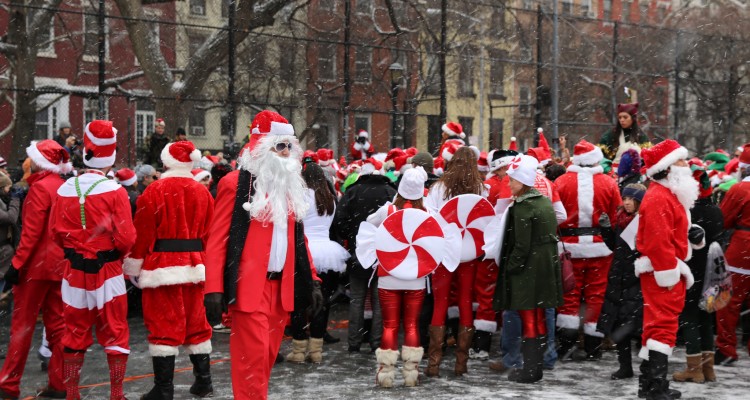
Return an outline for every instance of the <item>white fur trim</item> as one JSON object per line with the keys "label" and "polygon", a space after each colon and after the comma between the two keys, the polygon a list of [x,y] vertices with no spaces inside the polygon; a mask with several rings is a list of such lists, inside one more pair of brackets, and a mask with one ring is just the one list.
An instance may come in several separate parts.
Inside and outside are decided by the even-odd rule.
{"label": "white fur trim", "polygon": [[126,354],[126,355],[131,353],[131,351],[122,347],[118,346],[105,346],[104,349],[107,350],[114,351],[118,352],[122,354]]}
{"label": "white fur trim", "polygon": [[[577,175],[578,212],[578,227],[592,227],[593,225],[594,202],[595,192],[594,188],[593,175],[587,172],[579,172]],[[583,243],[593,241],[593,238],[586,238],[578,236],[579,243]]]}
{"label": "white fur trim", "polygon": [[149,343],[149,352],[152,357],[161,357],[176,356],[179,354],[179,350],[177,346],[172,346],[153,344]]}
{"label": "white fur trim", "polygon": [[650,259],[648,257],[642,256],[634,261],[634,270],[636,277],[637,277],[644,273],[652,272],[653,270]]}
{"label": "white fur trim", "polygon": [[598,146],[594,146],[594,149],[588,152],[578,155],[574,155],[572,160],[573,164],[580,166],[585,165],[595,165],[599,163],[604,157],[602,151]]}
{"label": "white fur trim", "polygon": [[410,362],[408,361],[419,363],[424,355],[424,347],[418,347],[402,346],[401,351],[401,357],[404,362]]}
{"label": "white fur trim", "polygon": [[271,121],[269,135],[294,135],[294,129],[292,125],[288,123],[279,122],[275,121]]}
{"label": "white fur trim", "polygon": [[185,346],[187,354],[191,355],[192,354],[210,354],[212,351],[212,344],[210,339],[201,343],[189,345]]}
{"label": "white fur trim", "polygon": [[163,286],[190,283],[199,283],[205,281],[205,266],[202,264],[194,266],[177,266],[163,267],[153,270],[141,270],[139,278],[139,283],[142,288],[151,288]]}
{"label": "white fur trim", "polygon": [[557,317],[556,327],[564,329],[578,329],[580,325],[580,318],[577,316],[562,314],[558,314]]}
{"label": "white fur trim", "polygon": [[367,138],[369,137],[369,133],[366,131],[363,130],[358,133],[358,137],[363,137]]}
{"label": "white fur trim", "polygon": [[120,184],[124,186],[130,186],[134,184],[137,180],[137,176],[134,175],[133,177],[122,181],[119,181]]}
{"label": "white fur trim", "polygon": [[357,142],[356,141],[353,145],[353,148],[358,151],[361,151],[363,147],[363,145]]}
{"label": "white fur trim", "polygon": [[194,162],[199,162],[201,157],[200,152],[196,149],[191,152],[190,157],[191,161],[187,162],[182,162],[177,160],[170,154],[169,150],[173,143],[168,143],[163,149],[160,155],[160,157],[164,166],[170,169],[185,168],[189,170],[192,169]]}
{"label": "white fur trim", "polygon": [[199,182],[206,178],[206,177],[210,177],[210,172],[205,170],[204,170],[193,176],[193,179],[198,182]]}
{"label": "white fur trim", "polygon": [[748,167],[750,167],[750,164],[741,162],[738,163],[738,168],[740,169],[744,169]]}
{"label": "white fur trim", "polygon": [[85,310],[103,310],[106,304],[116,297],[126,295],[126,289],[123,275],[116,275],[104,281],[98,288],[91,290],[71,286],[66,278],[62,280],[61,289],[61,295],[63,303],[73,308]]}
{"label": "white fur trim", "polygon": [[442,158],[447,162],[451,160],[453,156],[453,154],[448,151],[448,148],[445,148],[441,154]]}
{"label": "white fur trim", "polygon": [[177,178],[188,178],[193,179],[194,177],[191,172],[189,168],[185,168],[184,165],[177,167],[170,167],[170,169],[164,172],[160,175],[160,179]]}
{"label": "white fur trim", "polygon": [[688,158],[688,152],[685,147],[681,147],[677,149],[666,155],[654,165],[647,169],[647,176],[652,177],[659,172],[664,171],[676,162]]}
{"label": "white fur trim", "polygon": [[32,142],[30,146],[26,148],[26,152],[28,156],[36,165],[45,170],[50,171],[56,173],[65,173],[70,172],[73,168],[70,162],[62,164],[54,164],[48,160],[44,157],[36,146],[36,142]]}
{"label": "white fur trim", "polygon": [[649,360],[649,348],[648,350],[647,346],[642,346],[638,354],[638,357],[644,360]]}
{"label": "white fur trim", "polygon": [[[573,243],[565,242],[564,249],[571,252],[571,256],[576,259],[583,258],[595,258],[610,256],[613,252],[608,248],[604,242]],[[563,246],[562,242],[558,242],[558,249],[561,254],[563,250]],[[578,236],[579,240],[582,238],[592,238],[592,236]]]}
{"label": "white fur trim", "polygon": [[459,318],[460,312],[458,306],[449,306],[447,310],[447,314],[449,319],[455,318]]}
{"label": "white fur trim", "polygon": [[676,266],[672,269],[660,271],[654,271],[653,266],[649,258],[643,255],[634,262],[634,268],[636,276],[639,276],[644,273],[654,272],[654,277],[657,283],[661,287],[669,287],[674,285],[683,277],[685,278],[686,288],[690,288],[694,283],[694,278],[688,266],[682,260],[676,259]]}
{"label": "white fur trim", "polygon": [[648,339],[645,347],[650,351],[656,351],[660,353],[664,354],[671,357],[673,351],[673,347],[666,344],[653,339]]}
{"label": "white fur trim", "polygon": [[135,259],[127,257],[123,261],[123,274],[130,276],[137,277],[140,275],[142,267],[144,260],[142,259]]}
{"label": "white fur trim", "polygon": [[117,129],[113,127],[112,128],[114,135],[112,138],[97,138],[89,129],[90,123],[85,126],[85,134],[88,139],[92,143],[97,146],[108,146],[117,143]]}
{"label": "white fur trim", "polygon": [[603,173],[603,166],[599,165],[592,167],[587,167],[576,165],[571,165],[567,167],[567,172],[572,172],[576,173],[585,172],[593,175]]}
{"label": "white fur trim", "polygon": [[600,332],[597,331],[597,323],[589,322],[590,323],[585,323],[583,327],[584,329],[584,334],[590,336],[594,337],[603,338],[604,334]]}
{"label": "white fur trim", "polygon": [[[87,197],[93,196],[118,190],[122,187],[119,184],[112,180],[107,180],[94,187]],[[102,175],[91,173],[87,173],[79,176],[79,185],[83,194],[87,191],[93,183],[103,178]],[[75,189],[75,177],[69,179],[58,189],[57,194],[62,197],[79,197]]]}
{"label": "white fur trim", "polygon": [[85,156],[83,160],[84,164],[92,168],[105,168],[110,167],[115,164],[116,156],[116,150],[114,150],[111,156],[105,157],[93,157],[87,160]]}
{"label": "white fur trim", "polygon": [[376,358],[378,363],[386,365],[395,365],[398,359],[399,355],[399,351],[387,349],[379,348],[376,351]]}
{"label": "white fur trim", "polygon": [[690,289],[693,286],[694,282],[694,277],[688,265],[684,262],[680,260],[678,260],[678,264],[680,272],[680,275],[685,279],[686,283],[686,289]]}
{"label": "white fur trim", "polygon": [[474,320],[473,324],[477,331],[482,331],[492,333],[496,332],[497,328],[497,322],[495,321],[479,320]]}

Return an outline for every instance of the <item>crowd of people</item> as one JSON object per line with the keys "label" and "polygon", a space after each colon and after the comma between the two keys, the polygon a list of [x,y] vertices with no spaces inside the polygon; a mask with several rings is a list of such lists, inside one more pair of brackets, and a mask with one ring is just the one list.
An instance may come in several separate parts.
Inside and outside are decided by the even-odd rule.
{"label": "crowd of people", "polygon": [[[38,397],[80,399],[78,385],[85,354],[93,342],[92,329],[108,357],[112,399],[124,399],[122,386],[129,352],[128,295],[140,298],[153,366],[155,386],[141,399],[173,399],[175,360],[182,345],[191,360],[195,380],[188,393],[202,398],[213,395],[211,371],[212,333],[230,332],[231,377],[235,399],[266,399],[271,371],[276,361],[321,363],[325,344],[341,340],[327,333],[330,306],[344,292],[348,298],[348,353],[359,353],[366,342],[377,360],[376,385],[394,387],[399,356],[404,386],[419,386],[421,364],[427,378],[439,377],[446,347],[454,347],[453,374],[467,375],[469,358],[518,383],[535,383],[558,362],[597,362],[608,345],[616,349],[619,366],[611,379],[633,379],[633,346],[641,360],[637,395],[650,399],[680,398],[667,376],[667,361],[680,337],[687,351],[686,367],[672,375],[673,382],[716,382],[714,363],[730,364],[738,359],[736,330],[750,287],[750,143],[730,154],[722,149],[691,159],[686,148],[670,138],[653,146],[638,125],[638,103],[618,105],[618,123],[596,144],[581,140],[569,149],[563,137],[553,151],[540,128],[538,145],[521,154],[513,137],[508,148],[483,152],[468,144],[461,125],[451,121],[442,126],[443,141],[436,155],[413,148],[376,152],[366,131],[357,132],[348,156],[336,157],[331,149],[302,150],[291,124],[277,112],[263,111],[254,117],[248,142],[235,161],[200,151],[183,136],[168,139],[161,119],[150,142],[147,164],[114,170],[118,133],[110,121],[90,121],[80,142],[67,130],[58,137],[29,144],[24,175],[16,180],[0,169],[0,287],[12,295],[11,337],[0,377],[0,398],[17,400],[37,318],[41,312],[49,356],[46,366],[50,381],[36,393]],[[707,271],[717,263],[716,250],[723,252],[732,287],[724,290],[721,304],[705,307]],[[490,362],[492,337],[500,331],[499,359]],[[285,330],[291,337],[291,352],[279,354]]]}

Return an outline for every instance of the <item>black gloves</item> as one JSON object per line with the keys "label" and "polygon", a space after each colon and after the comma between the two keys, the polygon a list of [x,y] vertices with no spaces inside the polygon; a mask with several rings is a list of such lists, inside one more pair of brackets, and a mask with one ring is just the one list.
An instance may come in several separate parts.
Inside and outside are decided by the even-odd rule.
{"label": "black gloves", "polygon": [[204,296],[204,303],[206,311],[206,316],[208,321],[211,326],[214,326],[222,321],[222,315],[224,308],[223,293],[209,293]]}
{"label": "black gloves", "polygon": [[309,306],[310,317],[317,315],[322,309],[324,305],[324,298],[322,293],[320,281],[313,280],[313,285],[310,308]]}
{"label": "black gloves", "polygon": [[705,230],[698,225],[692,224],[688,232],[688,239],[690,243],[696,245],[700,245],[704,241],[705,237]]}
{"label": "black gloves", "polygon": [[12,265],[11,264],[8,270],[5,274],[4,276],[4,280],[8,283],[13,285],[17,285],[20,281],[20,271],[17,269]]}
{"label": "black gloves", "polygon": [[19,202],[23,200],[26,194],[26,190],[19,186],[15,185],[11,188],[10,195],[11,199],[19,199]]}
{"label": "black gloves", "polygon": [[605,244],[610,250],[614,251],[616,246],[616,235],[614,231],[611,226],[611,222],[608,215],[606,213],[602,213],[598,220],[602,238]]}

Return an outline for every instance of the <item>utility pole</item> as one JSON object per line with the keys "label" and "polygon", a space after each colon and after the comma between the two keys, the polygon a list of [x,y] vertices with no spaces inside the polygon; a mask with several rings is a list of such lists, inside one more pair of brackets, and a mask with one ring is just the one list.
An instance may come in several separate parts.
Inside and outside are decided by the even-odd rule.
{"label": "utility pole", "polygon": [[350,65],[350,47],[351,25],[351,0],[346,0],[344,3],[344,11],[345,15],[344,26],[344,61],[343,72],[344,86],[343,109],[343,130],[340,142],[341,144],[339,154],[346,154],[346,150],[348,147],[348,143],[351,137],[350,132],[349,113],[351,88]]}
{"label": "utility pole", "polygon": [[535,114],[534,127],[541,127],[541,110],[542,102],[540,90],[542,86],[542,42],[541,38],[542,34],[543,18],[541,5],[537,5],[537,21],[536,42],[537,52],[536,75],[536,89]]}
{"label": "utility pole", "polygon": [[235,47],[236,5],[236,0],[229,0],[228,18],[228,64],[227,68],[228,72],[228,82],[227,99],[228,103],[227,114],[227,122],[226,131],[228,136],[228,140],[230,152],[234,152],[234,144],[236,133],[236,110],[234,98],[235,96]]}
{"label": "utility pole", "polygon": [[619,30],[619,26],[618,21],[614,21],[613,34],[612,66],[612,77],[610,97],[611,104],[613,112],[610,114],[613,115],[613,119],[612,123],[616,123],[617,119],[617,115],[616,111],[617,107],[617,99],[616,95],[617,89],[617,64],[618,50]]}
{"label": "utility pole", "polygon": [[[105,113],[106,101],[104,94],[105,89],[106,59],[106,31],[105,26],[106,22],[105,17],[105,0],[99,0],[98,16],[98,102],[97,119],[104,119],[107,117]],[[84,121],[87,123],[91,121]]]}
{"label": "utility pole", "polygon": [[552,91],[552,121],[553,145],[556,150],[558,148],[559,128],[559,77],[558,73],[559,57],[559,23],[558,12],[559,2],[556,0],[553,3],[553,56]]}
{"label": "utility pole", "polygon": [[674,62],[675,78],[674,101],[674,115],[673,136],[675,140],[679,142],[679,124],[680,102],[680,65],[679,60],[680,38],[680,31],[678,30],[675,37],[675,57]]}
{"label": "utility pole", "polygon": [[446,67],[447,37],[447,0],[441,0],[441,23],[440,46],[439,62],[440,82],[439,97],[440,95],[440,119],[441,125],[447,121],[447,100]]}

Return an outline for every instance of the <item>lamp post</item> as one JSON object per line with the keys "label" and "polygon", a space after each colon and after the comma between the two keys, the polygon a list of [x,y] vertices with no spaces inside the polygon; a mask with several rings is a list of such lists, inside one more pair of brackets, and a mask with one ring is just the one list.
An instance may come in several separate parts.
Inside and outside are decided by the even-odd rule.
{"label": "lamp post", "polygon": [[404,68],[399,63],[395,62],[388,67],[391,75],[391,91],[392,113],[392,121],[390,141],[390,148],[396,148],[403,139],[397,132],[398,92],[402,77]]}

